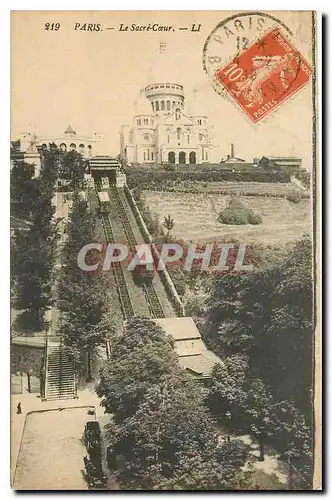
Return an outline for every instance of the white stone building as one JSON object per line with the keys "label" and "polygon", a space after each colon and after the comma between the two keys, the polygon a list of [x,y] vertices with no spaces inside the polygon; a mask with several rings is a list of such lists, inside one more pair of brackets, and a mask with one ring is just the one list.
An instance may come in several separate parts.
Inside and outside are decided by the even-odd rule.
{"label": "white stone building", "polygon": [[175,82],[168,73],[170,66],[163,59],[164,55],[160,54],[158,69],[154,68],[154,82],[144,87],[135,106],[135,112],[132,125],[123,125],[120,134],[120,151],[123,158],[130,164],[148,164],[152,165],[169,164],[193,164],[210,163],[212,146],[206,113],[198,103],[197,89],[194,93],[194,97],[191,107],[186,106],[184,89],[182,85]]}
{"label": "white stone building", "polygon": [[64,151],[76,150],[83,155],[84,158],[88,158],[94,156],[97,152],[97,146],[104,137],[100,134],[93,134],[93,136],[86,136],[77,134],[70,124],[63,133],[56,136],[39,136],[29,133],[24,133],[20,134],[20,150],[23,152],[27,151],[29,147],[33,144],[37,146],[48,148],[50,143],[55,143],[58,147]]}

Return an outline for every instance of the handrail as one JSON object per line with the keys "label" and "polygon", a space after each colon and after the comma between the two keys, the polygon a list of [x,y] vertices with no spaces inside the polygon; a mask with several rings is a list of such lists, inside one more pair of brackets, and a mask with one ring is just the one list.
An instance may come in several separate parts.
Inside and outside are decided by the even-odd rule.
{"label": "handrail", "polygon": [[45,346],[44,363],[43,370],[42,393],[41,395],[43,400],[46,400],[46,393],[48,377],[48,354],[49,356],[48,349],[48,331],[46,331],[45,340]]}

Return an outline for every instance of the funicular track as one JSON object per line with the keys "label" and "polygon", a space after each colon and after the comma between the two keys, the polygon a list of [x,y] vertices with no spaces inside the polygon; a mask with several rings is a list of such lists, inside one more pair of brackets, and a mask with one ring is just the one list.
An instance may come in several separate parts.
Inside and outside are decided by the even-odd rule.
{"label": "funicular track", "polygon": [[[114,277],[121,307],[123,315],[125,320],[135,316],[134,310],[125,278],[121,262],[112,262],[111,264]],[[115,240],[109,217],[109,216],[101,213],[104,230],[105,235],[107,243],[114,244]],[[102,191],[100,182],[96,181],[95,180],[95,184],[97,192]]]}
{"label": "funicular track", "polygon": [[[110,197],[116,207],[117,211],[123,227],[129,245],[132,252],[136,252],[136,246],[138,243],[135,236],[131,225],[129,219],[126,209],[118,191],[117,187],[114,185],[110,185],[109,194],[110,192]],[[153,284],[142,283],[142,288],[144,291],[145,295],[150,311],[152,317],[157,318],[161,318],[165,317],[163,310],[156,291]]]}

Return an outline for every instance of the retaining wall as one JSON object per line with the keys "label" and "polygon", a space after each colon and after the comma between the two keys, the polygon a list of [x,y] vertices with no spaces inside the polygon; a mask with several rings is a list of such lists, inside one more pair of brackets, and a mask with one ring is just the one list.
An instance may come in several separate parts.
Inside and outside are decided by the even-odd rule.
{"label": "retaining wall", "polygon": [[132,194],[127,185],[124,186],[124,191],[128,201],[133,211],[134,215],[143,235],[145,242],[151,245],[151,250],[154,258],[159,264],[162,268],[160,271],[158,268],[158,273],[168,296],[175,310],[179,316],[185,316],[184,306],[178,294],[171,278],[169,274],[157,248],[153,242],[151,235],[148,230],[144,220],[134,199]]}

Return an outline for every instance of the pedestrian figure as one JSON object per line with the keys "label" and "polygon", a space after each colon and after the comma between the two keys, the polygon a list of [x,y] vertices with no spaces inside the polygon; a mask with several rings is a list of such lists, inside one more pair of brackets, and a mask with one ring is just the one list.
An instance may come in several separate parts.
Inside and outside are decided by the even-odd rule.
{"label": "pedestrian figure", "polygon": [[19,402],[17,406],[17,414],[21,414],[22,413],[21,402]]}

